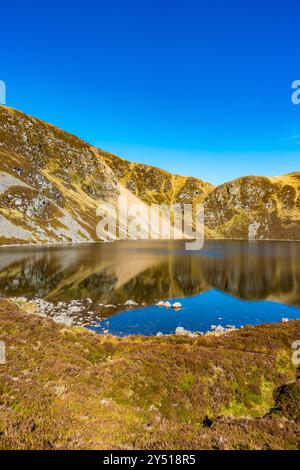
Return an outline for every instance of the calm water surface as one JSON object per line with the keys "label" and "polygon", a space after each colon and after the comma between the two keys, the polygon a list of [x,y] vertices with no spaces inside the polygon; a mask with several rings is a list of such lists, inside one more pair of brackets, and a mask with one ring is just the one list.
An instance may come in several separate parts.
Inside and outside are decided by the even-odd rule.
{"label": "calm water surface", "polygon": [[[300,318],[300,244],[292,242],[268,242],[206,241],[203,251],[185,251],[183,242],[122,241],[117,243],[45,248],[0,248],[0,297],[12,297],[42,298],[54,303],[91,298],[90,311],[95,311],[95,318],[100,316],[104,319],[92,328],[100,332],[107,327],[112,334],[125,335],[136,333],[151,335],[158,332],[173,333],[178,325],[193,331],[207,331],[211,325],[240,325],[280,321],[282,317]],[[154,304],[161,299],[178,300],[184,305],[180,311],[158,307]],[[122,305],[130,298],[140,305],[129,308]],[[106,304],[114,304],[113,308],[105,308]]]}

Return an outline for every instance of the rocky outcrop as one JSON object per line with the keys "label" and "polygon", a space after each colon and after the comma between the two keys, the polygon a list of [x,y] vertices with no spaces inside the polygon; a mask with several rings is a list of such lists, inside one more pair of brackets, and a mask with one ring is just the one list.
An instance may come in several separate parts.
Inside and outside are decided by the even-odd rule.
{"label": "rocky outcrop", "polygon": [[243,177],[219,186],[210,193],[205,200],[205,221],[207,226],[215,231],[223,238],[260,239],[280,239],[299,240],[300,236],[300,172],[274,178],[259,177],[253,176]]}
{"label": "rocky outcrop", "polygon": [[117,179],[113,172],[97,154],[93,148],[81,140],[64,132],[57,128],[34,118],[25,115],[18,111],[0,106],[0,113],[0,239],[1,243],[29,243],[86,242],[95,240],[95,218],[97,202],[100,198],[113,200],[117,198],[119,192]]}
{"label": "rocky outcrop", "polygon": [[0,106],[0,244],[6,244],[74,242],[89,242],[98,240],[96,229],[98,221],[96,213],[100,203],[116,204],[119,194],[126,195],[131,202],[144,204],[145,209],[150,202],[165,203],[189,200],[194,196],[201,199],[213,186],[196,179],[173,175],[160,169],[144,165],[134,164],[96,148],[78,138],[42,121],[26,115],[14,109]]}
{"label": "rocky outcrop", "polygon": [[207,194],[214,188],[213,185],[196,178],[175,175],[155,167],[151,166],[127,161],[113,155],[103,154],[105,161],[112,169],[120,182],[123,185],[146,203],[163,203],[172,204],[181,203],[202,202]]}
{"label": "rocky outcrop", "polygon": [[96,228],[98,222],[96,212],[100,202],[116,204],[119,194],[127,195],[132,202],[144,204],[145,211],[149,204],[203,203],[205,208],[205,232],[207,238],[274,239],[300,240],[300,172],[274,178],[248,176],[216,187],[197,178],[176,175],[151,166],[130,162],[92,146],[78,138],[42,121],[10,108],[0,106],[0,244],[7,244],[75,242],[90,242],[98,240]]}

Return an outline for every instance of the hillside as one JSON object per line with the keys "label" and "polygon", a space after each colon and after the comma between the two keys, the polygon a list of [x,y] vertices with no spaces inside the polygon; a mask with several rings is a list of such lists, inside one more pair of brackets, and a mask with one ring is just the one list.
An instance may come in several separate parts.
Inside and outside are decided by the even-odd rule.
{"label": "hillside", "polygon": [[151,166],[130,162],[92,146],[80,139],[56,127],[11,108],[0,106],[0,244],[34,244],[72,242],[91,242],[97,240],[96,227],[99,220],[95,214],[100,203],[105,202],[116,204],[119,195],[126,195],[132,203],[143,203],[145,210],[150,203],[204,203],[205,209],[206,236],[210,238],[275,239],[300,239],[300,172],[273,178],[247,176],[216,187],[197,178],[179,176]]}
{"label": "hillside", "polygon": [[205,200],[205,218],[207,227],[214,229],[222,238],[263,239],[279,239],[300,240],[300,172],[288,175],[270,178],[253,176],[243,177],[219,186],[210,193]]}
{"label": "hillside", "polygon": [[96,229],[97,222],[96,211],[101,202],[116,203],[119,195],[127,195],[130,201],[140,203],[190,201],[194,197],[195,201],[202,200],[212,186],[194,178],[180,177],[150,166],[131,163],[94,147],[78,138],[44,122],[7,107],[0,105],[0,244],[24,243],[87,242],[97,240]]}

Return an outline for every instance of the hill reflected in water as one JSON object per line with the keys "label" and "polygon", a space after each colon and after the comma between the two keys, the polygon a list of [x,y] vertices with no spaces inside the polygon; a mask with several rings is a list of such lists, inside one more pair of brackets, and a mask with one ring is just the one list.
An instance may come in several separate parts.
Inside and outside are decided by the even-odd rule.
{"label": "hill reflected in water", "polygon": [[98,303],[123,303],[130,298],[138,302],[151,303],[164,298],[193,296],[211,289],[216,289],[244,300],[273,300],[290,305],[300,306],[300,244],[293,242],[269,242],[207,241],[203,250],[199,252],[185,251],[183,242],[160,242],[125,241],[108,244],[95,244],[78,246],[37,248],[28,247],[4,248],[0,249],[0,293],[2,297],[16,296],[37,297],[55,301],[89,298]]}

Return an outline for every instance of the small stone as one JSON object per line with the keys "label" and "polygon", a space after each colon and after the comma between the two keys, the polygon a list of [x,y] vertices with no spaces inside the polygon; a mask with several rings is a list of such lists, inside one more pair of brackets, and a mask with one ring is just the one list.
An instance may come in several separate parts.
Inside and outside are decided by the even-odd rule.
{"label": "small stone", "polygon": [[74,305],[73,306],[69,306],[69,311],[70,313],[74,313],[81,312],[82,311],[81,307]]}
{"label": "small stone", "polygon": [[124,303],[124,306],[135,306],[139,304],[134,301],[130,299],[128,300]]}
{"label": "small stone", "polygon": [[159,301],[156,305],[161,307],[165,307],[167,308],[171,307],[171,305],[169,301]]}
{"label": "small stone", "polygon": [[182,327],[177,327],[175,331],[175,334],[179,336],[184,336],[195,337],[198,335],[190,331],[186,330]]}
{"label": "small stone", "polygon": [[177,327],[175,331],[175,334],[178,335],[185,335],[186,330],[182,327]]}
{"label": "small stone", "polygon": [[108,406],[110,403],[110,399],[109,399],[104,398],[100,400],[100,404],[103,406]]}
{"label": "small stone", "polygon": [[149,406],[148,410],[151,412],[152,411],[157,412],[158,410],[158,408],[153,404]]}
{"label": "small stone", "polygon": [[67,390],[65,385],[56,385],[54,388],[55,393],[57,397],[61,397],[66,391]]}
{"label": "small stone", "polygon": [[219,333],[223,333],[225,332],[225,328],[223,326],[219,325],[215,328],[215,332]]}
{"label": "small stone", "polygon": [[172,308],[176,309],[180,309],[182,308],[182,304],[180,302],[176,302],[172,304]]}

